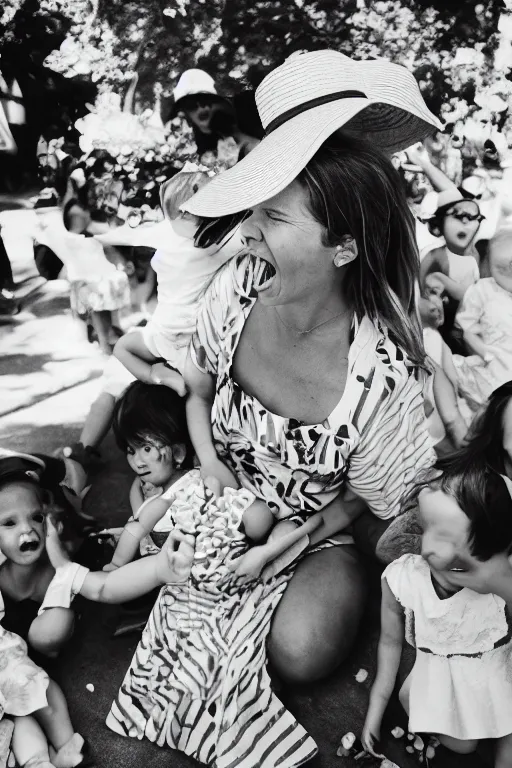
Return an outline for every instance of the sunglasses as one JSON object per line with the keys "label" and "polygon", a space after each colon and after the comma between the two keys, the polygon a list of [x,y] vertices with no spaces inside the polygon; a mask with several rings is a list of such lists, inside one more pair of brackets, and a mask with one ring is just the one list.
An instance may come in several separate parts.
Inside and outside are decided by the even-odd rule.
{"label": "sunglasses", "polygon": [[480,210],[477,204],[470,201],[465,201],[464,203],[455,205],[446,211],[446,216],[450,216],[462,222],[481,222],[485,217],[480,212]]}

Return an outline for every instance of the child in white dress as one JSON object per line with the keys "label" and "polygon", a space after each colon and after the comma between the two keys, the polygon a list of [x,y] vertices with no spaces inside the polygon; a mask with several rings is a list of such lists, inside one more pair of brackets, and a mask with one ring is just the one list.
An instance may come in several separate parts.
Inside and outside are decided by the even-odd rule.
{"label": "child in white dress", "polygon": [[454,355],[454,362],[457,372],[460,391],[475,412],[485,402],[493,390],[512,379],[512,228],[504,228],[498,232],[489,244],[489,253],[491,277],[481,279],[467,290],[462,304],[456,316],[456,323],[462,329],[464,341],[472,354],[468,357]]}
{"label": "child in white dress", "polygon": [[151,264],[157,276],[158,303],[154,313],[144,330],[124,336],[116,345],[114,353],[130,372],[143,382],[161,384],[170,387],[184,397],[186,390],[183,375],[188,348],[195,327],[200,298],[213,276],[224,263],[243,248],[238,234],[228,237],[219,245],[202,248],[195,246],[194,241],[201,223],[200,219],[188,213],[180,211],[180,206],[209,180],[208,173],[193,166],[189,171],[186,167],[161,187],[161,203],[168,226],[168,244],[165,249],[158,249],[152,259]]}
{"label": "child in white dress", "polygon": [[512,573],[508,560],[512,544],[512,482],[477,460],[470,462],[458,453],[439,461],[418,484],[409,501],[410,505],[418,504],[422,528],[421,555],[405,554],[387,567],[382,576],[381,634],[379,643],[377,675],[372,690],[362,738],[364,749],[378,757],[381,722],[396,681],[404,637],[416,650],[415,665],[400,691],[400,700],[409,715],[409,732],[436,734],[442,746],[462,754],[472,753],[481,739],[496,739],[495,768],[509,768],[512,764],[512,640],[508,606],[504,599],[494,594],[483,594],[458,585],[457,578],[486,566],[488,570],[505,567]]}

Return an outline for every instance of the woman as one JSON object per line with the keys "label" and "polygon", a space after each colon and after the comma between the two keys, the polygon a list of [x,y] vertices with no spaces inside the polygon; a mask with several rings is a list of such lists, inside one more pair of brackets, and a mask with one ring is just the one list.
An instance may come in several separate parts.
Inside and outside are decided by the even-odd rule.
{"label": "woman", "polygon": [[[374,514],[367,539],[376,539],[398,510],[399,500],[419,466],[428,465],[434,457],[424,416],[420,376],[425,364],[419,328],[414,320],[414,287],[418,263],[413,224],[397,175],[388,160],[368,142],[335,131],[341,127],[364,134],[390,152],[426,135],[437,122],[424,106],[413,78],[401,67],[381,62],[355,62],[331,50],[293,57],[264,80],[256,95],[267,137],[244,159],[204,187],[184,208],[198,215],[216,217],[251,208],[252,214],[241,228],[249,253],[227,264],[205,295],[192,348],[189,370],[190,406],[195,402],[198,424],[188,420],[204,476],[224,477],[225,464],[241,485],[266,502],[276,519],[304,519],[322,509],[324,526],[310,538],[315,548],[296,566],[275,612],[268,642],[268,658],[280,677],[293,682],[313,681],[335,670],[351,649],[364,605],[365,581],[360,558],[345,534],[336,538],[368,505]],[[143,691],[144,675],[132,663],[117,704],[118,730],[182,748],[168,721],[159,710],[167,694],[159,684],[149,697]],[[236,766],[276,765],[255,758],[261,739],[250,753],[235,756]],[[151,641],[167,659],[161,621],[153,623]],[[200,445],[204,430],[213,432],[218,458]],[[289,752],[279,765],[298,765]],[[196,757],[193,729],[186,745]],[[238,727],[244,730],[246,710],[238,714]],[[166,608],[156,603],[155,616]]]}

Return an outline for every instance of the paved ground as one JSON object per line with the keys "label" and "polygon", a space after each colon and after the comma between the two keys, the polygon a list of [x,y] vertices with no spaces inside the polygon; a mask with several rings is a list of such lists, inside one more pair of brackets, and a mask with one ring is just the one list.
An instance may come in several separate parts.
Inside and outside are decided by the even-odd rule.
{"label": "paved ground", "polygon": [[[42,288],[26,305],[23,316],[11,323],[0,326],[0,361],[1,393],[0,444],[15,449],[50,453],[76,439],[98,387],[97,378],[105,361],[98,351],[85,342],[81,328],[71,319],[64,286],[52,284]],[[157,748],[147,742],[136,742],[113,735],[104,724],[104,719],[136,645],[137,637],[112,638],[117,615],[116,607],[85,605],[75,640],[58,665],[55,674],[64,687],[76,727],[90,742],[98,768],[165,768],[183,768],[196,764],[182,755]],[[348,731],[359,731],[363,720],[374,664],[378,631],[378,597],[374,594],[353,655],[340,671],[323,683],[296,690],[284,690],[281,697],[318,743],[320,755],[309,765],[319,768],[342,768],[355,763],[351,760],[337,757],[336,751],[342,735]],[[102,449],[103,461],[95,472],[92,488],[87,499],[87,509],[107,525],[123,524],[128,514],[127,496],[130,479],[126,463],[109,434]],[[389,735],[390,728],[405,721],[399,707],[394,703],[387,720],[383,745],[386,755],[402,768],[417,765],[406,752],[404,742],[395,742]],[[26,252],[21,250],[13,258],[16,277],[30,280],[34,273]],[[355,675],[360,668],[369,670],[370,678],[361,684],[355,682]],[[95,686],[93,694],[85,688],[90,682]],[[451,760],[441,765],[455,766],[459,762]],[[472,765],[471,758],[464,758],[464,766]],[[378,576],[374,575],[374,584],[378,585]]]}

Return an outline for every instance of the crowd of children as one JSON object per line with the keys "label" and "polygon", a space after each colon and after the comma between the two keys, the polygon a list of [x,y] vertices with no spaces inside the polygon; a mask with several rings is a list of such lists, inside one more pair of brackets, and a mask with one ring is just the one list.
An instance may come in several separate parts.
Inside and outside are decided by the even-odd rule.
{"label": "crowd of children", "polygon": [[[127,277],[107,261],[80,198],[71,198],[65,207],[59,247],[66,251],[73,309],[79,314],[90,313],[103,349],[116,348],[78,443],[63,450],[63,460],[21,455],[0,456],[0,608],[3,620],[0,630],[0,707],[14,722],[12,750],[19,765],[31,768],[70,768],[87,763],[85,740],[73,730],[62,691],[39,664],[58,653],[74,632],[73,598],[79,594],[90,600],[120,604],[164,585],[167,602],[168,650],[150,648],[150,625],[107,721],[111,728],[123,734],[122,712],[134,705],[129,696],[141,673],[160,676],[163,657],[183,666],[164,702],[144,701],[156,741],[184,749],[182,718],[190,714],[194,686],[212,686],[193,716],[220,728],[215,713],[219,696],[227,696],[207,642],[220,630],[211,605],[225,605],[225,632],[260,617],[262,629],[255,647],[264,666],[264,627],[286,583],[283,571],[314,539],[309,538],[324,521],[319,513],[301,527],[294,520],[277,523],[265,503],[243,488],[216,454],[210,427],[213,383],[186,360],[201,297],[219,268],[243,250],[234,221],[214,226],[181,211],[182,204],[210,179],[206,170],[189,166],[161,186],[161,200],[168,245],[157,250],[151,263],[157,277],[157,307],[149,322],[117,339],[111,313],[129,301]],[[477,199],[452,185],[441,172],[431,174],[438,193],[435,208],[417,228],[421,262],[417,304],[432,372],[425,394],[425,408],[439,460],[405,501],[405,511],[417,510],[422,531],[420,548],[393,561],[382,575],[382,618],[377,670],[362,735],[363,748],[378,757],[381,722],[397,678],[404,639],[416,649],[416,661],[399,694],[412,732],[435,735],[446,749],[469,754],[481,739],[496,739],[495,768],[512,766],[512,655],[509,612],[512,600],[512,228],[502,210],[489,240],[477,240],[483,217]],[[82,537],[87,520],[76,501],[85,489],[85,472],[110,426],[135,476],[130,492],[131,517],[116,535],[116,548],[101,572],[73,562],[77,544],[65,535],[68,520],[78,521]],[[262,586],[250,618],[238,616],[241,590],[258,579]],[[217,734],[227,756],[239,735],[231,724]],[[202,641],[189,639],[200,609],[207,618]],[[200,678],[188,666],[191,651],[204,657]],[[312,746],[304,731],[304,760],[312,755]],[[426,165],[425,154],[412,149],[411,158]],[[44,480],[53,461],[58,479]],[[25,623],[18,621],[22,604],[29,609]],[[201,753],[207,763],[215,751],[211,745]],[[183,589],[192,572],[195,586]],[[276,703],[269,696],[267,717]],[[198,234],[211,232],[198,246]]]}

